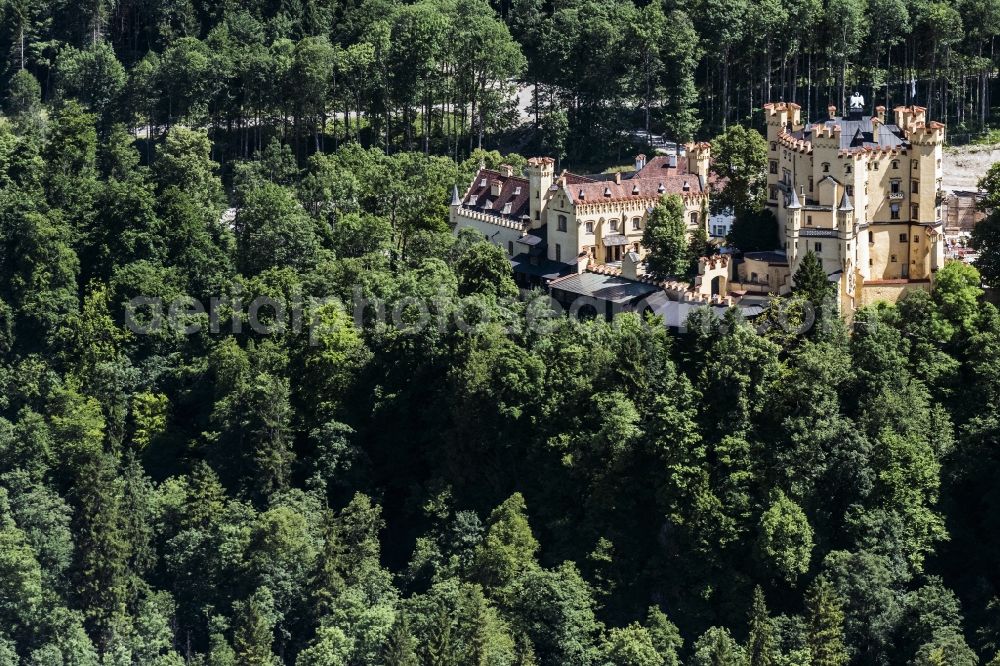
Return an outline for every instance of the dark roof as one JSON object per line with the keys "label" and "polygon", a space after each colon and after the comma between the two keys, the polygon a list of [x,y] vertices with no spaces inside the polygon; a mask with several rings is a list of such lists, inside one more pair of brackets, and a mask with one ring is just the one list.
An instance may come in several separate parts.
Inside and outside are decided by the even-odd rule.
{"label": "dark roof", "polygon": [[[510,219],[520,220],[529,213],[529,180],[519,176],[506,176],[496,171],[483,168],[477,173],[462,203],[463,208],[475,210]],[[492,181],[499,181],[501,185],[499,196],[495,197],[491,195],[491,185]],[[510,204],[509,210],[506,204]]]}
{"label": "dark roof", "polygon": [[[651,294],[644,302],[649,306],[655,315],[661,317],[665,326],[676,329],[685,328],[689,316],[694,311],[708,308],[719,317],[723,317],[731,307],[727,305],[693,302],[677,301],[672,299],[664,293]],[[757,305],[748,306],[736,305],[744,315],[750,317],[758,315],[763,310]]]}
{"label": "dark roof", "polygon": [[[840,150],[855,150],[865,148],[905,148],[909,145],[901,128],[894,124],[878,124],[877,141],[871,117],[855,120],[837,117],[821,121],[815,124],[830,127],[840,126]],[[791,134],[794,138],[811,141],[813,132],[811,124]]]}
{"label": "dark roof", "polygon": [[756,261],[762,261],[769,264],[780,265],[787,265],[787,257],[784,252],[776,251],[761,251],[757,252],[750,252],[744,253],[744,258]]}
{"label": "dark roof", "polygon": [[627,279],[622,277],[586,272],[565,277],[551,283],[550,288],[614,303],[626,303],[647,296],[661,290],[654,285]]}
{"label": "dark roof", "polygon": [[542,257],[533,258],[526,253],[521,253],[510,259],[512,266],[512,270],[516,273],[540,277],[551,280],[564,275],[574,267],[560,262],[553,261]]}

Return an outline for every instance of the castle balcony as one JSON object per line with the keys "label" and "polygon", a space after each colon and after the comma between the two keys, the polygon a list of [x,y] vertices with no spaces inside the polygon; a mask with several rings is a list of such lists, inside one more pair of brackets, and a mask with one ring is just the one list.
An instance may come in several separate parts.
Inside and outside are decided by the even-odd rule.
{"label": "castle balcony", "polygon": [[890,200],[901,200],[905,198],[905,193],[900,191],[901,192],[892,192],[888,193],[887,198]]}

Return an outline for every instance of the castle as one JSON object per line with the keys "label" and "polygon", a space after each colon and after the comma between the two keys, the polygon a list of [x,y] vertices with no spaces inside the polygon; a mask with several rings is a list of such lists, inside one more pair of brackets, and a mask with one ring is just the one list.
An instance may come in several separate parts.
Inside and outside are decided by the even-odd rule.
{"label": "castle", "polygon": [[740,267],[741,277],[754,274],[776,280],[773,293],[786,293],[801,259],[811,250],[818,256],[831,281],[837,285],[840,311],[849,317],[857,308],[879,300],[895,301],[908,290],[929,287],[933,273],[944,264],[944,242],[940,195],[944,125],[926,119],[926,109],[915,106],[895,108],[891,123],[880,105],[870,118],[862,112],[863,98],[853,97],[848,117],[837,116],[835,107],[829,107],[829,118],[806,126],[801,120],[800,107],[793,103],[765,104],[768,148],[767,206],[776,214],[784,247],[760,257],[749,255]]}
{"label": "castle", "polygon": [[[748,252],[737,258],[704,259],[692,284],[662,283],[663,292],[673,301],[725,304],[753,303],[755,309],[766,296],[790,294],[800,261],[810,250],[818,257],[835,291],[840,312],[849,319],[857,308],[882,300],[894,302],[911,289],[929,289],[934,272],[944,264],[944,238],[940,195],[944,125],[926,119],[926,108],[896,106],[891,123],[880,105],[870,117],[863,113],[863,99],[855,94],[846,117],[829,107],[826,121],[804,124],[797,103],[765,104],[768,152],[766,205],[777,217],[782,246],[763,252]],[[449,215],[454,229],[471,228],[506,250],[521,287],[548,286],[567,275],[588,272],[648,283],[642,265],[646,250],[640,245],[648,214],[665,193],[682,197],[689,232],[708,227],[709,193],[717,184],[709,170],[711,153],[709,143],[687,144],[684,155],[636,156],[634,172],[582,176],[565,171],[556,176],[552,158],[530,158],[523,177],[507,165],[497,170],[481,168],[463,195],[455,187]]]}
{"label": "castle", "polygon": [[556,175],[553,158],[543,157],[529,159],[523,176],[504,165],[498,170],[481,168],[465,192],[454,190],[450,213],[454,229],[473,228],[489,241],[505,249],[514,264],[516,275],[540,268],[555,275],[584,270],[589,266],[620,265],[628,253],[646,254],[641,242],[647,216],[664,194],[676,194],[682,198],[689,231],[708,226],[709,179],[710,146],[703,144],[688,144],[684,156],[670,155],[657,156],[647,161],[643,154],[636,157],[634,171],[613,174],[579,175],[565,171]]}

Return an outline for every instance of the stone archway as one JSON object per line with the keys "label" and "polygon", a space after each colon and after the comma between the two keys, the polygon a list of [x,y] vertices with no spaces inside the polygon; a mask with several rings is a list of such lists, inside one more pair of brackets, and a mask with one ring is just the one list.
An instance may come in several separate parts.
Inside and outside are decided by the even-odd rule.
{"label": "stone archway", "polygon": [[711,279],[711,295],[716,296],[716,295],[723,296],[727,294],[727,283],[728,281],[726,277],[722,275],[717,275]]}

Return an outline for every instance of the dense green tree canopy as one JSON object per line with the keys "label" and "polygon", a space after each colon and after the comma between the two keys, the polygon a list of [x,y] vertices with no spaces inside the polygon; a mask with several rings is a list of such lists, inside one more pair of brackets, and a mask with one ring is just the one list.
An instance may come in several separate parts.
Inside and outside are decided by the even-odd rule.
{"label": "dense green tree canopy", "polygon": [[[716,203],[737,213],[732,242],[742,251],[777,248],[775,217],[761,210],[766,161],[757,112],[766,99],[797,100],[813,120],[857,84],[871,100],[928,105],[933,116],[975,131],[989,120],[1000,12],[995,2],[658,3],[512,0],[180,2],[0,2],[3,106],[0,132],[0,664],[312,665],[597,666],[987,663],[1000,649],[999,584],[1000,315],[979,286],[1000,279],[997,169],[983,180],[986,220],[975,229],[979,268],[949,262],[926,289],[855,312],[850,326],[832,313],[818,335],[776,325],[830,289],[818,261],[805,257],[791,298],[773,303],[760,326],[696,309],[683,336],[632,313],[607,322],[550,315],[538,294],[518,294],[507,253],[473,233],[450,233],[448,195],[483,165],[523,167],[525,158],[503,151],[549,152],[573,168],[631,161],[639,128],[682,141],[719,134],[713,145]],[[644,238],[654,271],[682,275],[707,248],[703,235],[688,238],[678,198],[656,206]]]}

